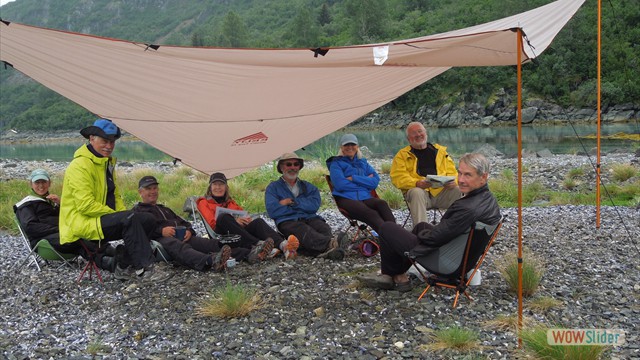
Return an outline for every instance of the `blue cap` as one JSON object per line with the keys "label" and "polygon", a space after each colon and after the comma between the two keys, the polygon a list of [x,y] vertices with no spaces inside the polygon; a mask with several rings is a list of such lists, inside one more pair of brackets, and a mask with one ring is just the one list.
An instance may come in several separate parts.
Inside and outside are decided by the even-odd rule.
{"label": "blue cap", "polygon": [[358,145],[358,140],[356,136],[352,134],[346,134],[342,136],[340,142],[341,146],[343,146],[350,143]]}
{"label": "blue cap", "polygon": [[110,120],[106,119],[97,119],[92,126],[88,126],[80,131],[81,135],[88,139],[92,135],[100,136],[100,137],[111,140],[115,140],[121,137],[121,132],[119,128]]}

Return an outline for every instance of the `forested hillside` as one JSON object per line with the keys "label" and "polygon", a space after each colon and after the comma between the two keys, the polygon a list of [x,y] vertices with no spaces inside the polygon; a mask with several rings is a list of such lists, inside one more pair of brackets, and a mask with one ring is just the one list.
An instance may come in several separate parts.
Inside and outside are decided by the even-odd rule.
{"label": "forested hillside", "polygon": [[[51,28],[151,43],[196,46],[246,47],[267,48],[333,46],[379,42],[427,35],[483,23],[531,9],[550,2],[550,0],[440,0],[436,1],[416,0],[214,0],[204,1],[182,0],[17,0],[0,8],[1,19]],[[596,65],[596,0],[588,0],[536,63],[525,65],[524,89],[526,97],[543,99],[566,107],[595,107]],[[640,0],[615,0],[603,3],[602,90],[604,105],[640,103],[640,26]],[[23,129],[78,129],[94,117],[83,109],[21,75],[15,70],[3,67],[0,71],[0,127]],[[487,103],[500,91],[515,92],[515,69],[503,67],[453,69],[403,96],[395,102],[395,109],[409,113],[425,105],[436,107],[442,104]]]}

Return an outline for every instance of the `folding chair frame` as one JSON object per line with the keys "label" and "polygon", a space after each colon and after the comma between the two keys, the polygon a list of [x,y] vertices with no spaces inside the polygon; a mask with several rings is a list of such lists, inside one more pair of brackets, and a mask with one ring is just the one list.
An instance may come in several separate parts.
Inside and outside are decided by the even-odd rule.
{"label": "folding chair frame", "polygon": [[101,284],[104,285],[103,279],[99,268],[96,263],[96,258],[98,254],[102,248],[99,240],[96,248],[94,244],[91,244],[91,240],[80,239],[76,241],[78,241],[81,246],[84,250],[87,256],[87,262],[85,266],[78,277],[76,281],[79,284],[84,277],[84,276],[88,271],[89,280],[91,280],[94,270],[97,277]]}
{"label": "folding chair frame", "polygon": [[197,205],[196,201],[197,197],[193,196],[194,197],[190,197],[191,204],[193,217],[195,221],[199,219],[203,224],[205,228],[210,239],[219,239],[220,235],[215,232],[214,230],[206,220],[197,207]]}
{"label": "folding chair frame", "polygon": [[[42,271],[39,263],[39,259],[43,261],[47,264],[49,264],[49,260],[58,261],[63,261],[62,266],[66,265],[73,269],[72,261],[77,259],[78,255],[74,254],[61,253],[54,248],[46,239],[41,239],[32,249],[30,243],[16,215],[14,220],[21,234],[24,246],[29,250],[29,253],[21,263],[16,268],[22,268],[28,261],[35,264],[38,271]],[[48,259],[42,256],[39,252],[40,249],[45,249],[54,253],[57,257],[57,259]]]}
{"label": "folding chair frame", "polygon": [[434,274],[428,275],[422,271],[415,260],[410,258],[411,262],[428,285],[426,287],[417,300],[419,302],[431,287],[441,287],[455,289],[456,293],[452,307],[456,308],[459,298],[461,292],[471,301],[473,301],[467,291],[469,284],[478,270],[497,236],[503,223],[503,218],[498,223],[490,236],[489,240],[475,266],[471,275],[467,277],[467,264],[470,250],[474,235],[476,232],[476,224],[473,225],[468,235],[461,267],[459,278],[448,278]]}
{"label": "folding chair frame", "polygon": [[[431,208],[427,208],[427,210],[432,210],[433,218],[430,223],[434,225],[438,224],[437,223],[437,212],[438,214],[439,212],[442,217],[442,212],[439,208],[435,207]],[[402,226],[406,228],[409,218],[411,218],[411,210],[410,210],[408,202],[406,198],[406,193],[403,193],[403,197],[408,211],[408,214],[404,221],[403,225]],[[417,224],[413,224],[414,226]]]}
{"label": "folding chair frame", "polygon": [[[375,239],[376,238],[367,224],[361,223],[357,220],[352,218],[346,210],[342,208],[340,208],[332,195],[335,204],[340,213],[345,217],[348,224],[349,228],[345,231],[344,230],[346,226],[341,226],[339,231],[349,232],[349,230],[354,228],[356,229],[355,233],[351,238],[351,243],[353,244],[357,242],[361,237],[367,237],[371,239]],[[330,193],[333,193],[333,184],[330,175],[325,175],[325,179],[329,187]],[[375,189],[371,191],[371,197],[379,198],[379,197]]]}

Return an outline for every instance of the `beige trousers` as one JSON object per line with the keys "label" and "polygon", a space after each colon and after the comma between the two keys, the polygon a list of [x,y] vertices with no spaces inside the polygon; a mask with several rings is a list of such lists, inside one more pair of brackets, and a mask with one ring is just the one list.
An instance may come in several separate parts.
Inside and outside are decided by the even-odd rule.
{"label": "beige trousers", "polygon": [[405,195],[405,199],[406,199],[414,226],[421,222],[428,222],[428,209],[448,209],[454,201],[461,197],[461,193],[457,185],[455,188],[449,189],[444,189],[435,197],[431,196],[429,191],[416,187],[409,190]]}

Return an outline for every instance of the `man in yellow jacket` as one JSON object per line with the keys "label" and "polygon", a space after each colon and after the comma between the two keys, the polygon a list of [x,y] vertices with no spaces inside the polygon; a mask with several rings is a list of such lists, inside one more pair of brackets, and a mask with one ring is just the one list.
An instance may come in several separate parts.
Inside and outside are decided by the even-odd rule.
{"label": "man in yellow jacket", "polygon": [[97,241],[105,241],[124,240],[124,253],[118,256],[118,263],[115,268],[114,277],[121,280],[134,279],[148,281],[164,281],[169,276],[154,268],[154,259],[148,235],[155,227],[155,219],[149,214],[137,214],[126,209],[117,186],[115,169],[116,159],[111,156],[117,139],[121,136],[121,131],[114,123],[106,119],[97,119],[94,124],[79,131],[90,142],[77,149],[71,162],[65,172],[61,204],[59,226],[61,244],[72,243],[81,239]]}
{"label": "man in yellow jacket", "polygon": [[393,185],[402,191],[408,204],[414,226],[421,222],[428,222],[428,216],[427,209],[437,208],[446,209],[456,200],[462,196],[457,184],[457,171],[453,159],[447,154],[446,147],[440,145],[428,143],[427,131],[421,123],[413,122],[407,125],[406,132],[407,138],[410,144],[398,151],[393,160],[390,175]]}

